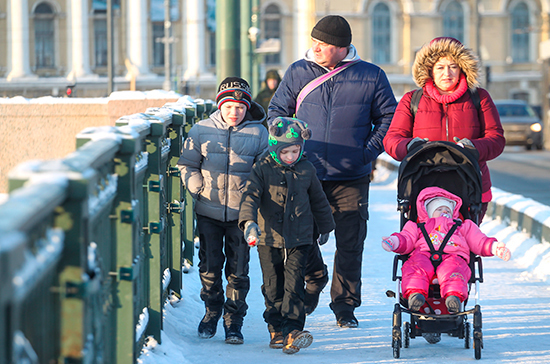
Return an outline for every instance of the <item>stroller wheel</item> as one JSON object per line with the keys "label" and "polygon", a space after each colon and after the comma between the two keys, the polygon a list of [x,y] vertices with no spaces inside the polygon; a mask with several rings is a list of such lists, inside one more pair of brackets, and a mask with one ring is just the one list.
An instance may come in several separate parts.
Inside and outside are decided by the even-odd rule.
{"label": "stroller wheel", "polygon": [[422,333],[422,337],[429,343],[431,344],[435,344],[441,341],[441,333]]}
{"label": "stroller wheel", "polygon": [[396,359],[400,358],[400,351],[401,345],[400,341],[396,339],[392,339],[392,345],[393,353],[393,357]]}
{"label": "stroller wheel", "polygon": [[464,325],[464,331],[463,335],[464,339],[464,345],[465,349],[469,349],[470,347],[470,324],[469,322],[465,322]]}
{"label": "stroller wheel", "polygon": [[482,342],[481,339],[475,338],[474,339],[474,347],[475,359],[479,360],[481,357]]}
{"label": "stroller wheel", "polygon": [[404,347],[407,348],[409,347],[410,341],[410,326],[409,322],[405,322],[404,325],[403,332],[404,330]]}

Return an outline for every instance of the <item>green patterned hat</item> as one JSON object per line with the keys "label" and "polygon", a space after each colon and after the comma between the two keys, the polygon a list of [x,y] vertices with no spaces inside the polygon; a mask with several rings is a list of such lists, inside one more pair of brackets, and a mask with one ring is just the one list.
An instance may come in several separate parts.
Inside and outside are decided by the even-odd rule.
{"label": "green patterned hat", "polygon": [[[311,137],[311,130],[307,128],[307,124],[299,119],[287,117],[277,117],[269,127],[269,145],[268,149],[271,156],[277,163],[286,166],[291,166],[295,164],[300,160],[303,153],[304,146],[304,142]],[[301,149],[300,157],[291,165],[282,162],[280,158],[280,150],[293,145],[299,145]]]}

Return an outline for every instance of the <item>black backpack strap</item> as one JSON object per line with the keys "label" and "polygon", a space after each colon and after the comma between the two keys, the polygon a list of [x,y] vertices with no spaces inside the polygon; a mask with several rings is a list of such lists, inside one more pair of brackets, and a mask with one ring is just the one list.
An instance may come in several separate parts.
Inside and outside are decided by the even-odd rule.
{"label": "black backpack strap", "polygon": [[414,91],[412,97],[411,96],[410,109],[411,113],[413,117],[413,122],[415,116],[418,109],[419,103],[421,98],[423,94],[423,90],[424,89],[420,88]]}
{"label": "black backpack strap", "polygon": [[436,270],[440,263],[441,263],[443,254],[447,254],[443,250],[450,239],[452,235],[456,230],[463,222],[460,220],[454,220],[455,224],[451,228],[444,238],[438,250],[436,250],[425,228],[425,223],[417,223],[417,225],[420,229],[430,249],[431,256],[431,260]]}
{"label": "black backpack strap", "polygon": [[[414,118],[418,109],[419,103],[421,98],[423,94],[423,89],[419,88],[414,91],[412,96],[410,104],[410,110],[414,121]],[[481,119],[481,103],[479,94],[477,89],[467,89],[470,93],[471,99],[475,106],[478,113],[479,118]]]}
{"label": "black backpack strap", "polygon": [[481,103],[479,94],[477,90],[478,89],[468,89],[470,93],[471,99],[474,104],[479,116],[481,113]]}

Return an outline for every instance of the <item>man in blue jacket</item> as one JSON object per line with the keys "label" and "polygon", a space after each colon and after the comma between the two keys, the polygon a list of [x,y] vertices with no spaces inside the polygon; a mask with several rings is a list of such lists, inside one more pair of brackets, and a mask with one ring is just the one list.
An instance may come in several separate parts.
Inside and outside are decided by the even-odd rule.
{"label": "man in blue jacket", "polygon": [[[385,72],[376,65],[360,60],[355,47],[351,43],[351,29],[349,23],[342,16],[330,15],[323,18],[316,24],[311,33],[313,45],[306,53],[305,58],[291,64],[269,105],[268,123],[277,117],[295,116],[307,123],[312,132],[312,137],[305,145],[305,152],[316,168],[318,176],[332,208],[335,224],[336,249],[331,292],[331,308],[340,327],[357,327],[358,323],[353,311],[361,304],[361,270],[364,242],[367,233],[368,207],[368,196],[371,168],[371,164],[383,150],[382,142],[388,128],[397,104]],[[328,274],[318,246],[314,244],[309,257],[306,273],[306,313],[311,314],[317,305],[320,293],[328,281]],[[336,69],[340,72],[323,81],[318,78]],[[317,87],[306,86],[316,78]],[[305,97],[299,93],[305,88],[309,92]]]}

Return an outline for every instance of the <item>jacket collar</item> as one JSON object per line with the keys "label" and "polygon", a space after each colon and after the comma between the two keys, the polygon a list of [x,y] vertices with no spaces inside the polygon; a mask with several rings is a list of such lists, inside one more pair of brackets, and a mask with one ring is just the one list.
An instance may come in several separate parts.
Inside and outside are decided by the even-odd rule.
{"label": "jacket collar", "polygon": [[[346,56],[337,66],[341,64],[341,63],[353,61],[361,58],[358,56],[356,48],[351,44],[347,55]],[[325,67],[320,65],[316,62],[313,54],[313,50],[311,48],[306,51],[304,58],[307,61],[312,62],[323,68],[328,71],[330,71],[329,69]]]}

